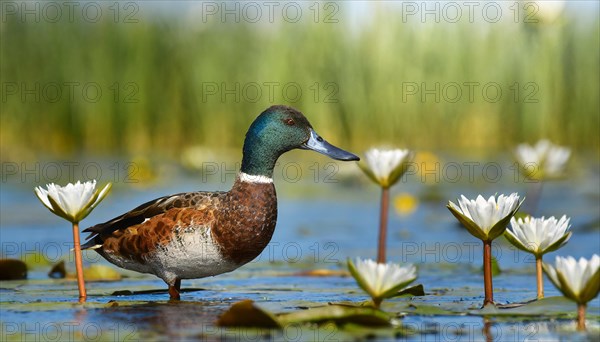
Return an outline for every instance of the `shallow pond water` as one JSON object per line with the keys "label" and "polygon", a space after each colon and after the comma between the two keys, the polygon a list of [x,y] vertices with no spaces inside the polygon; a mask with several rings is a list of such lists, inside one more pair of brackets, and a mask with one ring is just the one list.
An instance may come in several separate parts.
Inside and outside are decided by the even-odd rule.
{"label": "shallow pond water", "polygon": [[[375,257],[379,193],[373,185],[354,181],[326,182],[286,182],[281,180],[276,183],[280,199],[277,229],[271,242],[259,258],[234,272],[212,278],[182,281],[182,302],[169,302],[165,284],[154,276],[119,270],[124,277],[118,282],[88,282],[88,302],[82,306],[76,303],[76,282],[65,279],[49,279],[47,274],[52,263],[65,258],[69,269],[74,269],[68,253],[72,242],[68,224],[53,216],[39,204],[29,187],[16,184],[4,184],[1,195],[2,210],[0,234],[3,257],[25,259],[31,267],[28,280],[0,282],[0,340],[53,340],[237,340],[271,340],[336,341],[370,338],[428,341],[515,340],[596,339],[599,333],[600,302],[597,297],[588,306],[588,334],[575,333],[575,305],[565,300],[549,281],[545,278],[546,299],[510,309],[480,310],[483,294],[481,244],[457,224],[445,207],[446,201],[457,196],[517,191],[524,194],[530,186],[507,179],[496,183],[425,184],[418,181],[402,183],[392,189],[393,198],[401,192],[411,193],[420,201],[413,213],[401,215],[392,208],[389,227],[388,259],[402,263],[416,263],[419,275],[417,282],[425,287],[425,295],[417,297],[403,296],[384,301],[382,309],[397,318],[395,326],[382,328],[361,326],[356,324],[288,325],[281,329],[216,327],[215,322],[233,303],[250,298],[262,309],[278,314],[336,303],[361,303],[368,299],[351,278],[339,272],[320,277],[307,275],[308,271],[319,269],[344,271],[347,257]],[[544,257],[549,262],[557,255],[590,256],[600,248],[600,187],[597,169],[574,180],[549,183],[544,186],[537,215],[567,215],[572,217],[573,238],[565,247]],[[534,264],[529,255],[517,251],[501,238],[494,242],[494,253],[502,272],[494,277],[495,300],[501,304],[530,302],[536,296]],[[166,194],[197,189],[227,189],[230,182],[199,182],[195,179],[183,177],[176,181],[156,184],[144,189],[117,185],[110,196],[83,222],[82,227],[109,219],[147,200]],[[108,264],[93,252],[87,252],[84,259],[87,265],[94,263]]]}

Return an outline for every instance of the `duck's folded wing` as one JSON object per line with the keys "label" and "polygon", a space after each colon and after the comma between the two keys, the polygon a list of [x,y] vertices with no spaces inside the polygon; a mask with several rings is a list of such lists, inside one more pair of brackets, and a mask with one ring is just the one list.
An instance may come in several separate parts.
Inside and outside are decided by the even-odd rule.
{"label": "duck's folded wing", "polygon": [[153,217],[164,213],[173,208],[190,208],[200,206],[203,201],[210,200],[212,194],[219,194],[214,193],[194,192],[196,193],[183,193],[162,197],[145,203],[124,214],[103,223],[95,225],[82,231],[91,233],[87,238],[89,240],[96,236],[100,235],[104,236],[109,235],[118,230],[122,230],[134,225],[139,224]]}
{"label": "duck's folded wing", "polygon": [[172,208],[141,223],[122,230],[116,231],[109,235],[97,236],[91,240],[101,246],[100,253],[107,253],[118,259],[136,261],[143,264],[148,256],[159,250],[170,248],[176,253],[190,253],[189,248],[198,247],[201,253],[203,249],[201,244],[190,246],[190,235],[197,244],[197,239],[209,241],[210,228],[215,220],[213,207],[206,207],[200,210],[193,208]]}

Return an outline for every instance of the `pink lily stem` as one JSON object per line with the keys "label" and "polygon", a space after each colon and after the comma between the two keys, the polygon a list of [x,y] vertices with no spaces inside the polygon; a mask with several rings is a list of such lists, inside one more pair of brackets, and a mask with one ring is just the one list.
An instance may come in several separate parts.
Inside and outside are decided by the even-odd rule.
{"label": "pink lily stem", "polygon": [[483,257],[484,279],[484,291],[485,295],[484,302],[484,306],[491,303],[493,304],[493,295],[492,272],[492,266],[491,245],[491,241],[483,241],[484,246],[483,251]]}
{"label": "pink lily stem", "polygon": [[81,250],[79,232],[79,223],[73,223],[73,231],[74,247],[76,270],[77,280],[79,291],[79,302],[85,302],[87,297],[84,280],[83,273],[82,253]]}
{"label": "pink lily stem", "polygon": [[378,249],[377,263],[386,263],[386,249],[387,231],[387,227],[389,204],[389,188],[383,187],[381,195],[380,220],[379,230]]}
{"label": "pink lily stem", "polygon": [[544,298],[544,288],[543,284],[542,267],[542,256],[536,256],[536,264],[537,284],[537,299],[541,299]]}
{"label": "pink lily stem", "polygon": [[577,330],[581,331],[585,331],[586,329],[585,314],[586,316],[586,304],[583,304],[579,303],[578,306],[577,326]]}

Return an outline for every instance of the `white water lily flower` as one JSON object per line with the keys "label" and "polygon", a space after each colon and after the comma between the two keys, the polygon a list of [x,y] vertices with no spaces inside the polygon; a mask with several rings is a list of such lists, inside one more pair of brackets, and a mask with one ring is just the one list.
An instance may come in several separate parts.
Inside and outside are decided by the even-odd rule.
{"label": "white water lily flower", "polygon": [[55,214],[64,218],[73,223],[77,223],[83,219],[104,199],[111,187],[111,183],[109,183],[101,190],[96,190],[96,180],[81,183],[80,181],[74,184],[70,183],[63,187],[52,183],[47,185],[47,190],[41,187],[36,187],[35,190],[36,195],[47,208]]}
{"label": "white water lily flower", "polygon": [[543,217],[539,218],[534,218],[530,217],[515,219],[514,216],[511,220],[511,229],[507,229],[504,236],[516,247],[524,251],[540,256],[549,252],[554,251],[566,244],[572,234],[569,222],[571,220],[564,215],[558,220],[553,216],[547,219]]}
{"label": "white water lily flower", "polygon": [[519,202],[519,197],[517,193],[513,193],[509,196],[501,195],[496,199],[495,196],[490,196],[488,200],[480,195],[474,200],[467,199],[463,194],[458,201],[459,206],[450,201],[447,206],[452,213],[467,229],[471,234],[483,241],[490,241],[501,235],[505,230],[510,220],[519,208],[522,202]]}
{"label": "white water lily flower", "polygon": [[384,188],[388,188],[395,184],[406,171],[408,164],[413,156],[412,151],[405,149],[383,149],[373,148],[365,152],[365,163],[359,163],[359,165],[364,172],[375,182]]}
{"label": "white water lily flower", "polygon": [[543,263],[543,269],[553,284],[562,292],[564,296],[580,304],[585,304],[597,296],[600,288],[600,256],[594,254],[591,259],[581,258],[577,261],[574,257],[569,256],[565,258],[557,256],[554,265]]}
{"label": "white water lily flower", "polygon": [[408,266],[402,267],[394,263],[389,263],[381,264],[369,259],[364,259],[357,258],[354,263],[348,259],[348,265],[350,272],[362,289],[369,294],[377,305],[381,300],[392,296],[398,293],[398,291],[415,280],[417,277],[415,265],[409,264]]}
{"label": "white water lily flower", "polygon": [[533,179],[556,178],[563,176],[565,172],[566,165],[569,159],[571,152],[569,148],[564,147],[552,144],[550,141],[544,139],[537,142],[535,146],[531,146],[527,144],[521,144],[517,146],[515,153],[518,161],[525,176]]}

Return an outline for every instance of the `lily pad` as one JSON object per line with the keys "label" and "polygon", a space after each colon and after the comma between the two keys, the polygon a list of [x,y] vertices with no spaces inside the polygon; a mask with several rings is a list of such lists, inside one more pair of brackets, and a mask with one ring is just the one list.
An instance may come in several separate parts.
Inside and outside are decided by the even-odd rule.
{"label": "lily pad", "polygon": [[48,274],[49,277],[55,279],[61,279],[66,277],[67,273],[64,260],[62,260],[53,266]]}
{"label": "lily pad", "polygon": [[447,309],[442,307],[428,304],[418,303],[402,303],[388,302],[387,305],[384,301],[384,309],[389,312],[403,312],[412,314],[417,315],[423,315],[428,316],[437,315],[452,316],[461,315],[465,315],[465,314]]}
{"label": "lily pad", "polygon": [[401,290],[393,297],[404,296],[423,296],[425,295],[424,288],[422,284],[418,284]]}
{"label": "lily pad", "polygon": [[352,323],[367,326],[380,326],[378,327],[390,326],[390,316],[386,313],[380,310],[370,307],[356,307],[345,305],[330,305],[328,306],[318,307],[282,315],[278,317],[280,322],[284,325],[295,323],[309,322],[318,323],[333,322],[337,324],[341,324]]}
{"label": "lily pad", "polygon": [[510,308],[503,308],[492,305],[489,305],[479,310],[470,311],[469,313],[473,315],[496,316],[542,316],[565,317],[573,317],[577,310],[576,304],[566,298],[557,296],[558,297],[549,297],[516,307]]}
{"label": "lily pad", "polygon": [[233,304],[222,316],[221,314],[216,323],[218,326],[227,327],[256,327],[275,328],[279,328],[280,324],[275,316],[269,312],[256,306],[252,300],[244,300]]}
{"label": "lily pad", "polygon": [[0,259],[0,280],[19,280],[27,278],[27,265],[23,261],[16,259]]}

